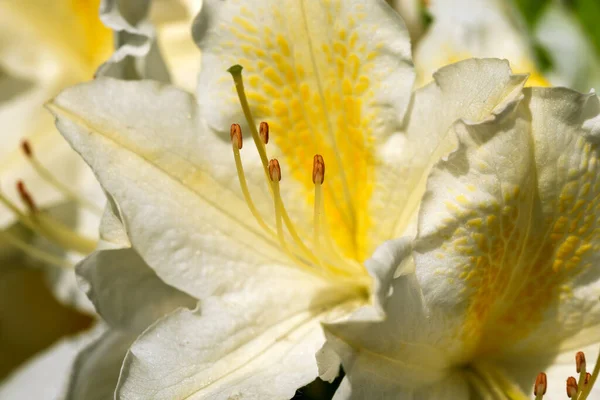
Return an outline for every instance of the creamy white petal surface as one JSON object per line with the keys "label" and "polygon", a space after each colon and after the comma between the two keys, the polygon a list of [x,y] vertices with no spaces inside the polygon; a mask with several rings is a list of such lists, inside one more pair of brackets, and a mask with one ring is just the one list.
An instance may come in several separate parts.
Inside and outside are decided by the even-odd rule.
{"label": "creamy white petal surface", "polygon": [[[482,396],[495,387],[505,394],[520,390],[529,391],[537,373],[560,362],[554,360],[558,353],[572,354],[589,345],[597,346],[600,314],[597,259],[599,246],[597,210],[600,186],[597,173],[600,103],[596,95],[584,95],[564,89],[524,89],[524,99],[510,103],[496,118],[481,122],[459,121],[454,127],[459,143],[458,149],[434,167],[429,178],[419,217],[419,230],[414,254],[416,277],[401,276],[392,283],[391,294],[385,309],[389,320],[367,323],[359,312],[351,322],[328,325],[328,346],[335,348],[347,373],[349,387],[362,387],[366,375],[393,382],[399,390],[412,391],[443,384],[446,376],[459,374]],[[381,392],[370,391],[371,395],[386,394],[383,384]],[[369,398],[365,395],[353,395],[348,398]]]}

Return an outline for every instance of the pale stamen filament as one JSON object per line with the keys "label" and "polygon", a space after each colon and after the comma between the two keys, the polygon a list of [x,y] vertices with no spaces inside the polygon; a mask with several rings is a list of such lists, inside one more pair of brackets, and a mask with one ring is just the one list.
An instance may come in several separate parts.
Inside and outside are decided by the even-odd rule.
{"label": "pale stamen filament", "polygon": [[47,168],[43,166],[37,158],[36,158],[31,146],[28,141],[23,141],[21,145],[24,154],[29,163],[39,176],[49,184],[54,187],[64,195],[68,199],[83,206],[93,212],[100,215],[102,214],[102,209],[95,204],[73,191],[65,185],[50,172]]}
{"label": "pale stamen filament", "polygon": [[281,246],[291,258],[302,264],[308,264],[300,260],[296,255],[292,253],[287,245],[283,229],[282,218],[282,212],[283,206],[280,194],[279,182],[281,179],[281,170],[277,159],[272,159],[268,164],[269,177],[274,193],[274,205],[276,221],[277,235]]}
{"label": "pale stamen filament", "polygon": [[499,399],[520,400],[527,400],[530,398],[525,394],[524,394],[520,388],[510,381],[500,369],[494,367],[494,366],[483,363],[479,363],[474,365],[475,370],[492,390]]}
{"label": "pale stamen filament", "polygon": [[[265,146],[268,141],[268,125],[261,124],[261,128],[267,126],[267,131],[266,136],[263,135],[257,130],[255,121],[250,108],[244,88],[244,84],[241,72],[243,68],[239,65],[235,65],[227,69],[233,78],[238,96],[246,121],[250,128],[253,140],[260,156],[266,178],[270,180],[268,168],[269,163]],[[302,241],[299,236],[291,219],[282,203],[281,209],[283,221],[297,246],[301,248],[303,252],[310,254],[310,251]],[[267,137],[264,141],[260,136]],[[314,255],[308,258],[314,259]]]}
{"label": "pale stamen filament", "polygon": [[72,268],[73,266],[65,260],[54,255],[39,249],[31,245],[7,231],[0,231],[0,237],[4,241],[22,251],[29,256],[40,261],[63,268]]}
{"label": "pale stamen filament", "polygon": [[17,187],[22,200],[30,211],[29,215],[21,211],[16,205],[0,192],[0,202],[2,203],[16,215],[18,221],[35,233],[47,239],[63,249],[72,250],[82,254],[88,254],[94,250],[96,246],[96,241],[83,236],[75,232],[71,229],[53,218],[39,212],[31,196],[22,182],[18,182]]}

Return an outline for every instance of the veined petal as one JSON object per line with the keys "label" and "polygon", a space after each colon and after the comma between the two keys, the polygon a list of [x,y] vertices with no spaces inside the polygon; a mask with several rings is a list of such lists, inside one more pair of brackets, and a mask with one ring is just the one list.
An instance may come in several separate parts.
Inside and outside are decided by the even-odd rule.
{"label": "veined petal", "polygon": [[318,374],[314,356],[324,340],[319,320],[329,313],[322,305],[328,294],[307,296],[302,284],[273,287],[260,293],[238,292],[220,298],[211,297],[202,302],[202,310],[185,310],[177,311],[159,321],[151,327],[134,343],[125,360],[117,392],[117,399],[151,398],[156,399],[228,399],[242,396],[252,399],[288,399],[293,397],[295,390],[312,381]]}
{"label": "veined petal", "polygon": [[151,82],[126,82],[102,79],[66,91],[48,106],[58,118],[58,127],[67,139],[94,169],[101,183],[118,204],[133,247],[165,282],[198,298],[203,298],[211,294],[263,285],[264,281],[291,280],[310,281],[318,285],[323,283],[322,279],[296,267],[273,238],[256,223],[240,193],[235,168],[222,168],[223,158],[231,159],[231,144],[207,132],[199,115],[194,98],[182,91]]}
{"label": "veined petal", "polygon": [[496,120],[475,124],[463,122],[456,125],[461,147],[445,161],[441,161],[432,171],[421,209],[416,257],[417,271],[429,305],[458,323],[454,333],[464,341],[461,357],[490,353],[519,354],[540,354],[559,347],[560,343],[598,324],[600,307],[597,303],[599,271],[596,267],[599,247],[597,211],[600,184],[597,180],[599,102],[595,95],[583,95],[564,89],[525,89],[525,98],[519,105],[509,108]]}
{"label": "veined petal", "polygon": [[414,274],[410,273],[394,279],[385,307],[386,318],[382,320],[375,315],[370,308],[359,309],[347,321],[325,324],[328,351],[334,350],[341,359],[348,383],[357,394],[347,398],[366,398],[366,393],[383,398],[394,391],[412,393],[419,389],[439,383],[452,374],[452,367],[448,356],[454,343],[444,341],[443,319],[438,321],[430,318],[425,307],[419,285]]}
{"label": "veined petal", "polygon": [[417,75],[417,85],[422,86],[431,80],[433,72],[445,65],[473,57],[494,57],[508,59],[514,71],[520,73],[531,73],[528,85],[537,86],[548,84],[536,69],[534,59],[523,24],[515,20],[516,11],[510,9],[510,2],[499,0],[462,0],[456,1],[432,0],[429,9],[434,21],[416,48],[414,56]]}
{"label": "veined petal", "polygon": [[412,69],[409,38],[403,23],[384,1],[341,0],[325,1],[288,0],[284,1],[226,1],[210,0],[205,2],[194,26],[194,36],[202,52],[203,64],[199,81],[202,91],[198,95],[210,127],[225,133],[232,122],[241,123],[244,119],[227,69],[234,64],[243,65],[248,98],[257,123],[263,119],[270,124],[272,133],[268,151],[279,159],[292,182],[286,182],[290,195],[285,199],[296,216],[302,229],[310,231],[305,221],[311,221],[314,186],[310,178],[313,154],[321,154],[327,164],[327,176],[324,188],[325,203],[331,234],[345,256],[364,261],[375,247],[365,244],[368,229],[374,225],[365,210],[374,188],[372,177],[377,160],[377,152],[385,140],[400,126],[409,103],[414,76]]}
{"label": "veined petal", "polygon": [[431,168],[440,158],[444,157],[456,148],[456,140],[450,132],[450,128],[454,122],[461,118],[473,121],[481,121],[493,118],[508,106],[521,98],[521,91],[527,76],[512,74],[506,61],[491,59],[480,60],[470,59],[445,67],[434,74],[434,82],[416,91],[411,111],[405,129],[390,136],[380,155],[381,161],[373,178],[379,187],[374,193],[369,212],[377,222],[369,233],[372,243],[378,244],[388,239],[410,234],[416,222],[416,212],[425,188],[426,178]]}

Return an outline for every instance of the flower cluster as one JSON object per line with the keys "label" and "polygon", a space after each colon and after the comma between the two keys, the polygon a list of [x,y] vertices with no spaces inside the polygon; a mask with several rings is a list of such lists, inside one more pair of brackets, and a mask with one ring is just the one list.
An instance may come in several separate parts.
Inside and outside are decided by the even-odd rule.
{"label": "flower cluster", "polygon": [[[384,0],[205,0],[190,28],[203,57],[196,84],[167,84],[166,68],[145,16],[135,23],[110,0],[103,5],[105,23],[119,31],[121,44],[94,80],[67,88],[46,104],[62,136],[91,169],[108,199],[99,223],[99,240],[91,241],[42,212],[30,187],[17,184],[17,194],[26,212],[7,196],[0,197],[21,224],[65,249],[87,255],[76,267],[79,284],[106,325],[78,354],[65,392],[68,399],[288,399],[313,380],[340,381],[335,399],[544,399],[565,395],[577,400],[594,398],[600,362],[589,368],[584,354],[599,354],[600,292],[600,100],[597,95],[554,86],[536,68],[527,43],[499,9],[463,0],[459,6],[473,5],[474,20],[490,26],[508,44],[508,62],[492,51],[479,55],[452,22],[456,13],[443,2],[433,2],[431,12],[439,16],[422,40],[412,44],[404,21]],[[38,161],[28,141],[22,150],[38,175],[82,207],[86,201],[68,189]],[[49,261],[44,251],[20,239],[20,248]]]}

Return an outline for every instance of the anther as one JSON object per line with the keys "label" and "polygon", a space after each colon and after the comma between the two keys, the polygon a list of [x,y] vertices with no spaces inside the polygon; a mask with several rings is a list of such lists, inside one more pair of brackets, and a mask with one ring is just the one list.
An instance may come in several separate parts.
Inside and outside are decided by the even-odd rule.
{"label": "anther", "polygon": [[242,149],[243,143],[241,128],[239,124],[233,124],[231,125],[230,132],[230,136],[232,143],[236,145],[238,149]]}
{"label": "anther", "polygon": [[587,385],[591,377],[591,375],[588,371],[588,374],[587,372],[584,380],[584,385]]}
{"label": "anther", "polygon": [[21,147],[24,153],[27,157],[32,157],[33,154],[32,149],[28,141],[27,140],[23,140],[21,143]]}
{"label": "anther", "polygon": [[313,162],[313,166],[312,179],[314,184],[323,184],[324,180],[325,170],[325,164],[322,156],[318,154],[317,153],[314,157]]}
{"label": "anther", "polygon": [[259,130],[259,135],[261,139],[264,144],[268,144],[269,138],[269,127],[268,123],[264,121],[260,123]]}
{"label": "anther", "polygon": [[576,353],[576,358],[575,356],[576,362],[576,372],[579,373],[583,370],[584,372],[586,368],[586,363],[585,354],[580,351]]}
{"label": "anther", "polygon": [[573,377],[569,377],[566,382],[566,391],[569,398],[574,398],[574,396],[576,396],[578,389],[577,380]]}
{"label": "anther", "polygon": [[534,395],[539,397],[543,396],[546,392],[547,388],[547,378],[546,373],[542,372],[537,375],[534,387]]}
{"label": "anther", "polygon": [[281,181],[281,171],[279,163],[277,159],[271,159],[269,162],[268,169],[270,178],[273,182],[277,181],[277,182]]}
{"label": "anther", "polygon": [[37,207],[31,195],[28,191],[23,182],[24,181],[18,181],[17,184],[17,190],[21,199],[23,202],[32,213],[36,213],[37,211]]}

